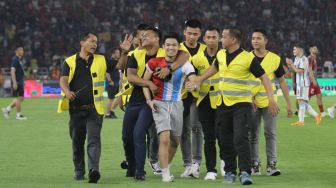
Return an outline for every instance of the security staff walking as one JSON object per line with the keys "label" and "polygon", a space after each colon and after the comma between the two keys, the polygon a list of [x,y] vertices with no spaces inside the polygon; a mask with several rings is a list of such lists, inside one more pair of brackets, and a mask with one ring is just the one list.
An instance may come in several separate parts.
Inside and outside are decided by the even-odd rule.
{"label": "security staff walking", "polygon": [[223,156],[225,163],[224,169],[226,173],[224,177],[225,181],[232,184],[236,179],[237,155],[240,173],[240,181],[242,185],[247,185],[252,184],[251,173],[251,161],[249,139],[248,137],[249,133],[248,120],[250,119],[252,110],[251,104],[252,100],[252,85],[255,84],[252,80],[253,76],[260,78],[266,90],[269,101],[269,109],[272,114],[277,114],[279,109],[273,97],[273,93],[270,81],[257,59],[251,54],[247,52],[240,47],[240,43],[242,36],[241,32],[237,29],[233,28],[223,29],[221,41],[225,50],[218,51],[215,62],[211,66],[198,80],[202,82],[212,76],[219,72],[221,79],[218,92],[219,98],[217,102],[216,123],[219,128],[221,145],[223,152]]}
{"label": "security staff walking", "polygon": [[99,167],[99,163],[101,152],[101,143],[100,136],[103,120],[104,111],[103,96],[105,75],[106,71],[110,71],[114,69],[113,64],[107,63],[104,56],[95,54],[98,40],[97,35],[91,32],[87,32],[80,36],[80,52],[68,57],[63,64],[62,71],[62,75],[60,79],[60,84],[64,98],[59,105],[59,112],[65,110],[69,109],[70,120],[69,123],[70,136],[72,140],[73,159],[75,170],[74,180],[84,180],[85,169],[84,144],[87,136],[88,171],[89,183],[97,183],[100,177]]}
{"label": "security staff walking", "polygon": [[[206,163],[207,173],[204,179],[207,180],[215,180],[217,175],[216,164],[216,158],[217,153],[216,148],[216,139],[219,145],[219,136],[216,124],[215,123],[216,105],[218,97],[217,93],[219,89],[219,73],[217,73],[205,81],[201,84],[196,104],[198,108],[199,112],[199,120],[201,123],[204,136],[204,151],[205,159]],[[192,62],[196,70],[198,76],[202,75],[207,69],[215,61],[216,55],[219,50],[220,31],[216,28],[211,26],[206,29],[203,39],[207,46],[205,52],[196,54],[192,59]]]}

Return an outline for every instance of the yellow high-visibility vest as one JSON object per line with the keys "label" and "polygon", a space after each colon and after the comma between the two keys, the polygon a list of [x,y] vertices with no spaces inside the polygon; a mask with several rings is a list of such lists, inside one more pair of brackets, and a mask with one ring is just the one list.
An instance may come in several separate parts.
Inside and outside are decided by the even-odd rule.
{"label": "yellow high-visibility vest", "polygon": [[[138,49],[134,50],[133,54],[136,60],[138,65],[137,72],[138,77],[142,78],[143,75],[146,68],[146,63],[148,62],[145,62],[146,54],[146,49],[140,49],[136,48]],[[121,95],[131,95],[133,91],[134,87],[133,85],[129,83],[129,87],[126,89],[125,90]],[[165,53],[164,49],[160,48],[159,48],[157,52],[156,57],[165,57]]]}
{"label": "yellow high-visibility vest", "polygon": [[253,55],[248,52],[244,50],[239,54],[230,62],[229,66],[227,66],[226,57],[226,50],[220,50],[217,54],[217,58],[219,66],[219,70],[220,78],[218,95],[220,96],[217,102],[217,106],[220,106],[223,102],[227,106],[231,106],[237,103],[246,102],[252,102],[252,85],[257,85],[260,83],[254,80],[252,73],[248,70],[254,57]]}
{"label": "yellow high-visibility vest", "polygon": [[[121,89],[115,96],[116,97],[117,97],[121,96],[122,98],[123,105],[125,106],[128,102],[130,98],[130,95],[128,94],[124,94],[124,90],[125,92],[130,86],[127,79],[126,72],[127,70],[125,69],[123,73],[120,81]],[[127,56],[129,57],[130,56],[134,53],[135,50],[131,50],[133,51],[128,52]]]}
{"label": "yellow high-visibility vest", "polygon": [[[219,80],[220,82],[219,72],[218,72],[203,82],[200,87],[199,93],[196,104],[198,106],[200,103],[205,97],[205,96],[209,94],[210,104],[211,104],[211,108],[215,109],[217,108],[216,104],[218,100],[219,96],[217,93],[219,90]],[[198,71],[197,75],[200,76],[211,66],[210,63],[205,55],[205,51],[202,53],[197,54],[192,58],[193,60],[193,64]],[[211,87],[213,87],[213,90],[210,90]]]}
{"label": "yellow high-visibility vest", "polygon": [[[180,50],[187,52],[190,56],[189,58],[189,62],[193,62],[193,57],[199,54],[202,54],[206,48],[206,45],[201,43],[197,43],[200,45],[198,50],[196,54],[193,56],[192,57],[188,50],[188,49],[182,41],[180,44]],[[185,99],[187,97],[187,93],[189,93],[183,88],[181,92],[182,99]],[[197,98],[198,98],[198,91],[195,91],[191,92],[194,97]]]}
{"label": "yellow high-visibility vest", "polygon": [[[107,67],[106,66],[106,61],[104,56],[103,55],[93,54],[93,61],[90,70],[91,73],[95,73],[94,76],[91,74],[93,88],[92,89],[95,108],[98,114],[103,115],[104,115],[104,98],[103,96],[105,79],[105,75]],[[75,54],[65,59],[65,63],[67,63],[70,69],[68,81],[69,85],[72,80],[75,72],[76,66],[76,60],[77,54]],[[61,112],[69,109],[69,101],[66,97],[65,99],[65,94],[62,90],[61,94],[64,98],[59,101],[58,108],[58,112],[60,113]]]}
{"label": "yellow high-visibility vest", "polygon": [[[276,54],[272,52],[268,52],[264,58],[261,63],[261,65],[265,71],[272,83],[272,89],[274,93],[274,98],[276,102],[277,100],[276,89],[275,80],[275,76],[274,72],[277,70],[280,65],[280,57]],[[257,108],[263,108],[268,107],[269,101],[264,87],[260,80],[261,79],[255,78],[255,81],[258,81],[260,84],[256,86],[253,86],[252,91],[252,96],[256,97],[255,98]],[[253,52],[249,52],[253,55],[254,55]]]}

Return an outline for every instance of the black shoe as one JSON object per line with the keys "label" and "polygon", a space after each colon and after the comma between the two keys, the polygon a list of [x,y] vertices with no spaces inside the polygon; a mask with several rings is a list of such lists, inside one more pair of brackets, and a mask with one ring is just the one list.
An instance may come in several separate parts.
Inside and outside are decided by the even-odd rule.
{"label": "black shoe", "polygon": [[125,160],[123,160],[120,164],[121,168],[124,169],[128,169],[128,162]]}
{"label": "black shoe", "polygon": [[298,111],[295,111],[295,113],[294,113],[297,117],[298,115]]}
{"label": "black shoe", "polygon": [[100,174],[99,171],[95,170],[93,170],[91,169],[89,173],[89,179],[88,183],[97,183],[100,178]]}
{"label": "black shoe", "polygon": [[134,177],[135,181],[145,181],[145,175],[137,175]]}
{"label": "black shoe", "polygon": [[74,180],[78,181],[85,180],[85,177],[83,172],[75,172],[74,176]]}
{"label": "black shoe", "polygon": [[110,111],[110,114],[112,115],[110,115],[112,119],[117,119],[117,117],[113,111]]}

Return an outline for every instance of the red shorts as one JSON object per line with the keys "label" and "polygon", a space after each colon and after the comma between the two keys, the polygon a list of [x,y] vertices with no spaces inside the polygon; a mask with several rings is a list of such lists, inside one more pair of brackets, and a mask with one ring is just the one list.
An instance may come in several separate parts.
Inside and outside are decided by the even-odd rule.
{"label": "red shorts", "polygon": [[318,84],[314,86],[314,84],[312,83],[310,83],[309,90],[309,98],[312,96],[319,94],[321,94],[320,86]]}

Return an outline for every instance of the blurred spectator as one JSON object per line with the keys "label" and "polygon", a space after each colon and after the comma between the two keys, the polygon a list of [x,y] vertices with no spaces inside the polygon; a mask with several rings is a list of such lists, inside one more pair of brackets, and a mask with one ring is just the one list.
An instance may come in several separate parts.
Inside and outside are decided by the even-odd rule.
{"label": "blurred spectator", "polygon": [[335,76],[335,74],[333,64],[331,61],[325,61],[324,66],[322,77],[325,78],[334,78]]}
{"label": "blurred spectator", "polygon": [[0,67],[0,96],[1,98],[4,94],[4,81],[5,81],[3,72],[2,71],[1,64]]}
{"label": "blurred spectator", "polygon": [[50,78],[52,80],[59,80],[60,78],[60,68],[58,67],[56,62],[54,62],[52,66],[49,68]]}
{"label": "blurred spectator", "polygon": [[[316,45],[321,52],[318,62],[324,62],[329,55],[334,61],[336,57],[336,22],[336,1],[314,0],[295,0],[291,1],[275,0],[258,0],[254,1],[232,0],[220,1],[222,0],[205,1],[197,0],[193,1],[181,0],[160,1],[154,0],[125,0],[121,1],[105,0],[80,0],[76,1],[54,0],[12,0],[10,1],[0,1],[0,24],[5,27],[0,27],[0,60],[4,60],[4,65],[9,67],[11,52],[17,42],[26,43],[25,49],[28,55],[38,60],[40,67],[48,67],[52,64],[53,56],[66,56],[75,52],[74,46],[79,46],[75,43],[79,32],[88,29],[95,29],[101,39],[98,49],[101,53],[106,53],[110,46],[119,43],[123,34],[132,32],[137,24],[145,22],[163,28],[168,31],[176,31],[182,33],[184,21],[189,18],[196,18],[202,21],[203,26],[212,25],[219,27],[226,25],[233,25],[241,28],[245,34],[243,48],[250,49],[250,41],[247,37],[254,27],[266,27],[267,32],[272,34],[269,46],[270,50],[277,52],[283,57],[288,57],[292,50],[291,47],[297,40],[304,41],[307,46]],[[320,63],[318,71],[324,66]]]}
{"label": "blurred spectator", "polygon": [[38,68],[38,63],[36,58],[31,58],[30,61],[30,66],[28,66],[26,73],[27,80],[28,79],[38,79],[38,70],[39,66]]}

